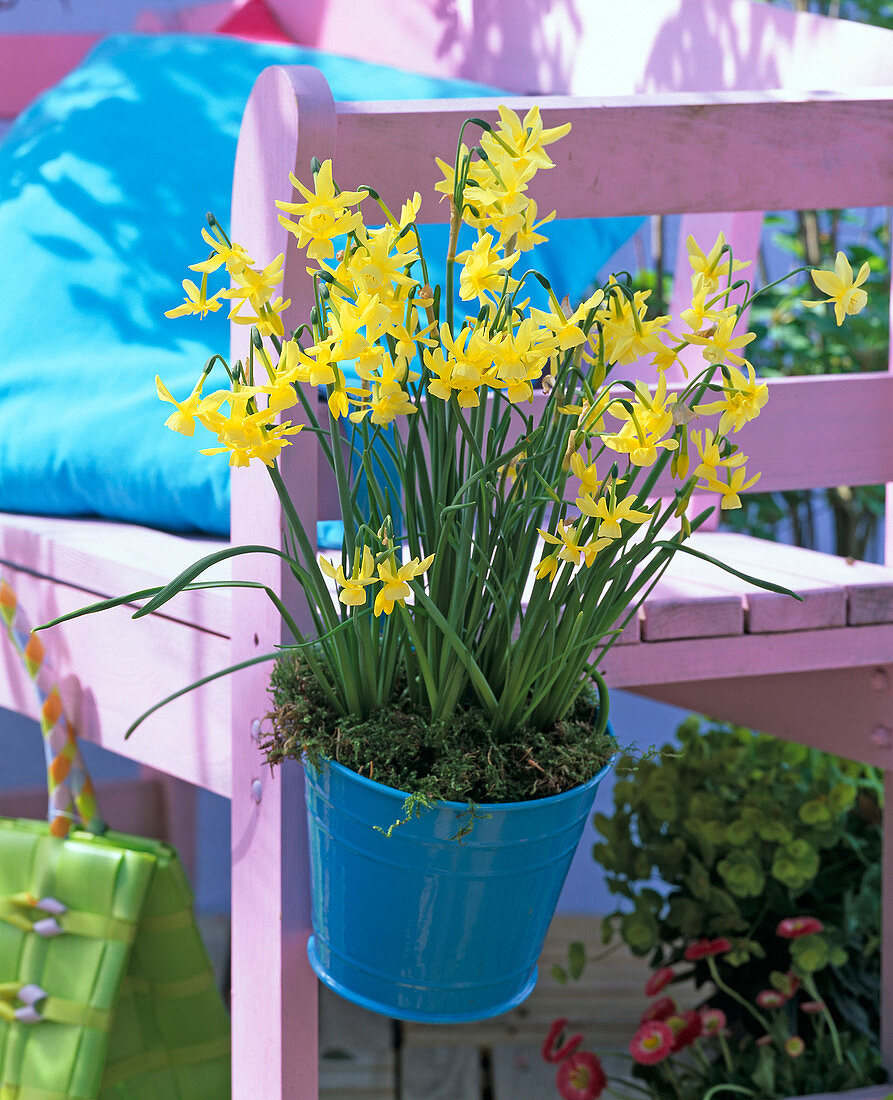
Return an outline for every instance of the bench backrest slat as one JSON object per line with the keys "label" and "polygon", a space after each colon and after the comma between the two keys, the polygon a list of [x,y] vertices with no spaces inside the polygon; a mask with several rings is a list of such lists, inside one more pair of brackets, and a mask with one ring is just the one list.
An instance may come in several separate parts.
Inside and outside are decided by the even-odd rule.
{"label": "bench backrest slat", "polygon": [[[884,205],[893,201],[893,104],[886,90],[853,89],[810,100],[800,93],[690,93],[654,96],[646,105],[634,99],[550,99],[541,114],[547,127],[571,121],[571,135],[548,148],[557,168],[541,173],[529,188],[542,213],[557,208],[560,218],[726,210],[772,210]],[[351,188],[360,182],[373,184],[388,201],[398,203],[415,188],[423,194],[422,220],[447,220],[447,203],[438,204],[432,186],[442,177],[433,161],[434,154],[451,161],[460,123],[474,114],[490,122],[498,117],[490,100],[435,100],[423,102],[357,102],[338,104],[335,173],[341,186]],[[504,103],[522,114],[538,100],[507,98]]]}

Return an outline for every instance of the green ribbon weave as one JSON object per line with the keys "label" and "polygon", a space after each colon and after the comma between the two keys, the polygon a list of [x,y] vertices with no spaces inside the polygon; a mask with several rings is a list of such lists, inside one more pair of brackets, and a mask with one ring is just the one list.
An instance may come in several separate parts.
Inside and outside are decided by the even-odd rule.
{"label": "green ribbon weave", "polygon": [[[225,1100],[230,1095],[229,1024],[193,915],[191,890],[175,852],[165,844],[109,832],[102,836],[76,829],[66,840],[50,835],[46,823],[0,818],[0,1004],[0,1100]],[[48,915],[27,902],[48,897],[62,903],[66,910],[53,916],[61,932],[40,936],[32,926]]]}

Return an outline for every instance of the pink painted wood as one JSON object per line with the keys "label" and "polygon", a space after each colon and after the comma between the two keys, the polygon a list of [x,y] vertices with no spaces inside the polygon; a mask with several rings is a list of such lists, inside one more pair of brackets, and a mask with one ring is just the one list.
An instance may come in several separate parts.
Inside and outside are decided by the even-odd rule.
{"label": "pink painted wood", "polygon": [[782,88],[824,89],[837,77],[848,86],[888,83],[890,72],[889,41],[882,30],[851,23],[844,24],[737,0],[639,0],[627,6],[601,0],[556,5],[552,0],[525,0],[521,19],[517,0],[493,0],[448,4],[438,0],[390,0],[386,8],[359,0],[317,0],[313,3],[267,0],[283,27],[302,44],[434,75],[467,77],[518,93],[597,95],[650,94],[670,90],[685,91]]}
{"label": "pink painted wood", "polygon": [[[296,765],[279,769],[275,775],[263,768],[252,731],[267,711],[269,666],[263,664],[232,679],[232,749],[233,1091],[236,1098],[313,1100],[317,1094],[317,983],[306,956],[309,916],[307,845],[301,769]],[[330,156],[334,147],[334,104],[328,86],[317,70],[296,68],[266,70],[254,88],[242,125],[235,170],[233,198],[233,235],[263,265],[286,247],[286,234],[275,219],[274,197],[292,199],[287,177],[291,170],[308,185],[310,155]],[[262,468],[237,472],[232,481],[232,538],[285,549],[279,504]],[[278,611],[254,590],[238,589],[233,592],[233,659],[243,660],[288,641]],[[281,469],[308,530],[315,531],[317,516],[317,450],[314,437],[306,431],[286,450]],[[270,557],[251,562],[244,575],[263,581],[289,601],[301,630],[310,627],[307,611],[282,560]],[[313,302],[312,287],[298,257],[290,250],[284,291],[292,300],[292,325],[307,316]],[[244,331],[234,326],[233,355],[245,354]]]}
{"label": "pink painted wood", "polygon": [[97,34],[61,35],[24,34],[3,36],[0,42],[0,118],[12,118],[39,94],[58,81],[80,62],[89,50],[101,39]]}

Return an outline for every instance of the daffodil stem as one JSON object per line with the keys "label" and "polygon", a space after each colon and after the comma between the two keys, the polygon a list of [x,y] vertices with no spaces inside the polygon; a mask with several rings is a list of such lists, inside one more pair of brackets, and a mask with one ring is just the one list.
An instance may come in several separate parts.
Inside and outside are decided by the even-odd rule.
{"label": "daffodil stem", "polygon": [[451,201],[450,232],[446,262],[445,297],[446,322],[452,335],[454,328],[454,271],[459,232],[461,225],[461,206],[457,205],[455,201]]}
{"label": "daffodil stem", "polygon": [[811,270],[810,265],[804,265],[794,269],[779,279],[767,284],[756,291],[749,297],[744,302],[741,307],[742,312],[746,309],[761,295],[791,278],[797,274]]}

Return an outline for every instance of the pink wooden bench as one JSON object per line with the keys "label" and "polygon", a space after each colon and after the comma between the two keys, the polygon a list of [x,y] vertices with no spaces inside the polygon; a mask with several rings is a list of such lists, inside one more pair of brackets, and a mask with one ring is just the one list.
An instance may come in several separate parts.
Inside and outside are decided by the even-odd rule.
{"label": "pink wooden bench", "polygon": [[[739,211],[727,223],[739,253],[754,241],[754,213],[774,209],[881,205],[893,202],[893,110],[888,85],[892,84],[890,36],[869,28],[794,16],[740,0],[643,0],[630,7],[533,4],[537,36],[521,37],[512,1],[450,7],[412,0],[391,0],[388,11],[342,0],[275,5],[285,26],[308,44],[433,72],[472,76],[518,91],[576,94],[547,104],[547,123],[571,119],[574,127],[536,193],[540,206],[568,216]],[[142,764],[232,798],[234,1096],[239,1100],[310,1100],[317,1095],[316,981],[304,955],[309,921],[300,769],[262,770],[254,738],[268,705],[264,667],[209,685],[157,714],[126,744],[122,733],[134,716],[178,685],[275,646],[282,638],[275,614],[249,590],[192,593],[136,626],[123,609],[69,623],[47,640],[87,737]],[[636,625],[605,662],[610,684],[745,723],[893,769],[893,571],[719,533],[698,536],[721,555],[803,592],[804,604],[745,589],[719,572],[680,567],[653,593]],[[234,184],[233,233],[262,262],[286,247],[272,199],[286,197],[289,170],[306,179],[310,155],[333,156],[341,181],[380,181],[385,199],[423,191],[423,216],[442,217],[446,209],[432,201],[433,153],[452,148],[458,123],[469,114],[492,114],[492,101],[333,104],[320,74],[308,69],[272,69],[261,76],[245,115]],[[772,382],[772,400],[747,442],[764,489],[893,482],[893,376],[879,375]],[[0,523],[0,557],[35,619],[48,619],[91,598],[159,584],[205,551],[209,543],[116,524],[5,515]],[[280,544],[281,518],[263,469],[233,477],[233,540]],[[295,488],[307,525],[333,514],[309,432],[285,452],[284,475]],[[1,653],[0,705],[33,714],[29,685],[9,655]],[[884,1055],[893,1069],[893,949],[884,952]],[[309,286],[294,255],[285,275],[296,319],[310,310]],[[301,604],[277,564],[258,558],[251,574]],[[893,871],[887,870],[884,890],[893,910]],[[857,1094],[877,1100],[884,1088]],[[893,911],[885,943],[893,946]],[[691,50],[707,45],[696,65]],[[533,101],[506,100],[518,110]]]}

